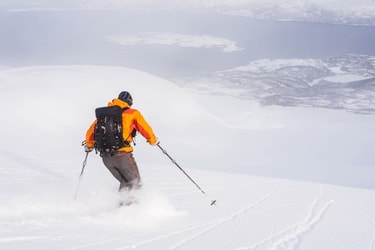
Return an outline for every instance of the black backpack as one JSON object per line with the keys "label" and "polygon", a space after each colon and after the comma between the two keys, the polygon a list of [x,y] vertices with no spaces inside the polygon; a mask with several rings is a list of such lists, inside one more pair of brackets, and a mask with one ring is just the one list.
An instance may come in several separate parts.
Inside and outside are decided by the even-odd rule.
{"label": "black backpack", "polygon": [[106,152],[112,154],[117,150],[125,146],[129,146],[129,143],[125,140],[128,138],[123,138],[122,117],[122,113],[129,108],[122,108],[118,106],[110,106],[108,107],[100,107],[95,110],[97,121],[94,131],[95,148],[101,155]]}

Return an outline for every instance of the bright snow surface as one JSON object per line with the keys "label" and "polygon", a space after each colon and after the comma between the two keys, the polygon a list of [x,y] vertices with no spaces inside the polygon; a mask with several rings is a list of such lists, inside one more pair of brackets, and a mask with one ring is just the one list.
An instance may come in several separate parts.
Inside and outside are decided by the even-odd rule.
{"label": "bright snow surface", "polygon": [[[143,72],[117,67],[82,66],[50,66],[2,70],[0,74],[0,103],[3,108],[0,153],[0,249],[70,249],[291,249],[316,250],[375,249],[375,193],[373,189],[364,189],[309,182],[218,172],[214,166],[228,165],[227,172],[239,162],[253,166],[251,155],[231,152],[231,144],[223,142],[242,143],[251,150],[256,142],[232,138],[247,138],[263,130],[273,131],[291,124],[278,121],[280,114],[259,107],[250,109],[259,118],[243,119],[238,127],[233,120],[228,124],[214,112],[210,112],[209,103],[203,110],[197,100],[174,84]],[[84,139],[85,131],[94,118],[94,107],[103,106],[123,89],[130,90],[134,99],[134,107],[140,110],[153,127],[163,146],[202,188],[207,194],[202,194],[158,148],[147,145],[139,135],[134,153],[143,177],[144,189],[137,194],[141,201],[136,205],[118,208],[117,183],[103,166],[98,155],[91,153],[79,186],[77,199],[74,198],[85,153],[79,143]],[[227,101],[224,110],[229,113],[231,109]],[[213,199],[217,200],[217,206],[209,206]],[[255,162],[260,164],[263,158],[259,157]],[[238,158],[231,165],[233,155]],[[350,117],[364,118],[350,114]],[[270,160],[268,164],[278,164]]]}

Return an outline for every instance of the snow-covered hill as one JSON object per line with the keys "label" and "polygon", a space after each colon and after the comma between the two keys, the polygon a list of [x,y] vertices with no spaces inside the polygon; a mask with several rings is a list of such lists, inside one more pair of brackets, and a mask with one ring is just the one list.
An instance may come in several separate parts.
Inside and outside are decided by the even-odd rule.
{"label": "snow-covered hill", "polygon": [[[0,71],[0,103],[3,108],[0,135],[0,249],[190,249],[375,249],[375,195],[372,178],[374,174],[369,145],[374,141],[372,130],[373,116],[356,115],[338,111],[268,107],[261,107],[252,101],[214,95],[194,96],[170,82],[143,72],[119,67],[85,66],[49,66],[42,67],[12,68]],[[91,152],[79,189],[77,200],[73,200],[84,155],[81,144],[86,129],[94,117],[94,108],[104,105],[121,91],[130,90],[134,98],[134,107],[141,110],[154,129],[164,147],[208,194],[202,194],[156,147],[148,146],[140,136],[134,152],[143,177],[144,188],[139,194],[142,202],[132,207],[117,208],[117,183],[103,166],[98,156]],[[315,177],[317,172],[327,177],[323,182],[330,183],[345,182],[357,188],[291,180],[293,174]],[[290,177],[285,179],[239,174],[240,166],[246,167],[249,174],[263,169],[271,175]],[[209,206],[211,199],[216,199],[218,206]],[[370,189],[358,188],[362,184]]]}

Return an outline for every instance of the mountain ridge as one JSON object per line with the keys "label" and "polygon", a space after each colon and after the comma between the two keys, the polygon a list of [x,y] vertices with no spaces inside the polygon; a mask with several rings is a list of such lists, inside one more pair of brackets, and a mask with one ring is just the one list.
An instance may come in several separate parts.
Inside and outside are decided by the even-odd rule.
{"label": "mountain ridge", "polygon": [[197,93],[211,92],[215,94],[228,95],[243,99],[254,100],[265,106],[273,105],[286,106],[340,109],[359,114],[375,114],[375,56],[355,55],[350,54],[345,56],[326,59],[294,59],[260,60],[252,62],[248,65],[223,71],[219,71],[203,77],[181,79],[176,83]]}

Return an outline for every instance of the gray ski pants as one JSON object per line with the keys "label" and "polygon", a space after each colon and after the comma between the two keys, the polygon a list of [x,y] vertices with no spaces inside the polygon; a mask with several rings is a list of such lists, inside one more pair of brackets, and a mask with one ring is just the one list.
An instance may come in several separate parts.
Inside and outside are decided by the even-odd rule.
{"label": "gray ski pants", "polygon": [[141,187],[141,180],[138,168],[132,153],[130,152],[124,152],[115,152],[113,156],[107,153],[103,154],[102,159],[104,164],[114,177],[120,182],[119,191],[134,189],[137,189]]}

